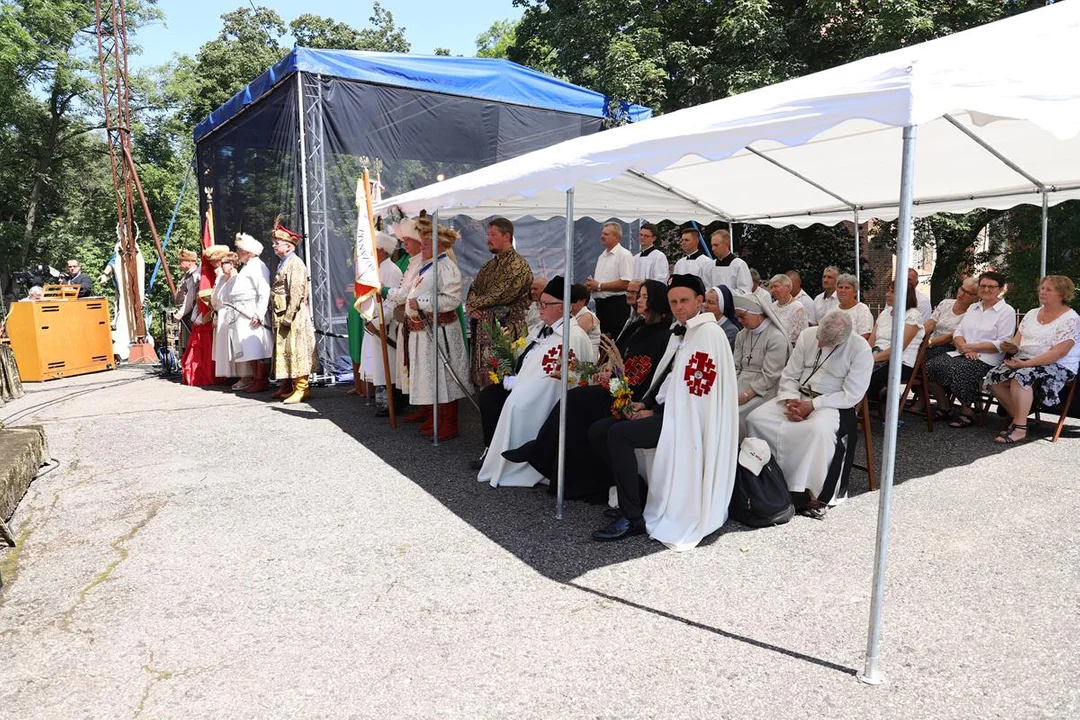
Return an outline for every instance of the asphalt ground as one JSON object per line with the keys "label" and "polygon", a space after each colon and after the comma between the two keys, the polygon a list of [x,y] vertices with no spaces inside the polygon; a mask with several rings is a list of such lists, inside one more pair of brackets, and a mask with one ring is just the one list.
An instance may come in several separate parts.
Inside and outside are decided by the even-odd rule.
{"label": "asphalt ground", "polygon": [[6,586],[0,595],[0,707],[7,718],[229,717],[878,718],[1080,718],[1080,519],[1080,426],[1071,423],[1058,444],[1042,439],[1005,448],[990,443],[999,423],[957,431],[939,425],[930,435],[919,417],[907,416],[899,435],[880,665],[887,682],[874,688],[856,680],[865,652],[879,492],[868,492],[864,473],[852,473],[852,497],[821,521],[798,517],[783,527],[749,531],[731,522],[690,553],[674,553],[641,536],[616,544],[595,544],[588,534],[604,523],[600,508],[572,502],[559,522],[543,489],[495,489],[477,482],[465,464],[480,451],[478,417],[462,406],[463,436],[434,448],[409,425],[394,431],[342,388],[317,388],[310,403],[288,407],[215,389],[189,388],[133,367],[34,386],[0,411],[7,424],[43,423],[58,468],[36,480],[11,521],[20,546],[0,553]]}

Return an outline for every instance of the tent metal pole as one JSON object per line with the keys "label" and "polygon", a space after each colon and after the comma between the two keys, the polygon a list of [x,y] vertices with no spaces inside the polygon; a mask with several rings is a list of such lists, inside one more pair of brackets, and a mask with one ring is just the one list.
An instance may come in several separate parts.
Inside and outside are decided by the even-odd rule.
{"label": "tent metal pole", "polygon": [[[881,684],[884,680],[878,668],[883,609],[886,555],[888,547],[892,489],[895,469],[897,429],[900,409],[899,405],[901,385],[902,353],[895,350],[895,345],[889,361],[889,375],[883,453],[884,464],[879,493],[879,509],[870,616],[865,667],[858,677],[860,681],[873,685]],[[894,277],[906,280],[913,234],[913,199],[917,126],[904,126],[903,135],[896,270]],[[896,292],[895,296],[892,323],[892,338],[903,338],[906,309],[906,293]]]}
{"label": "tent metal pole", "polygon": [[808,184],[844,204],[854,211],[855,204],[811,179],[760,151],[753,148],[748,145],[745,149],[760,158],[772,164],[787,173]]}
{"label": "tent metal pole", "polygon": [[[303,72],[296,72],[299,127],[300,168],[301,180],[302,210],[303,229],[304,237],[310,240],[309,226],[308,197],[307,158],[306,147],[303,90]],[[310,272],[310,258],[308,263]]]}
{"label": "tent metal pole", "polygon": [[854,210],[854,226],[855,232],[854,236],[855,244],[855,275],[857,280],[856,295],[856,299],[861,301],[861,248],[860,225],[859,211],[856,207]]}
{"label": "tent metal pole", "polygon": [[564,290],[561,363],[560,403],[559,420],[559,438],[557,488],[555,516],[557,520],[563,520],[565,491],[566,435],[567,411],[567,395],[569,359],[570,288],[573,280],[574,188],[566,190],[566,214]]}
{"label": "tent metal pole", "polygon": [[733,223],[729,220],[727,222],[727,228],[729,233],[730,247],[731,252],[736,252],[736,247],[734,229]]}
{"label": "tent metal pole", "polygon": [[698,198],[635,168],[628,168],[626,172],[636,176],[643,180],[663,189],[668,192],[699,206],[705,210],[716,215],[719,219],[730,221],[731,215],[716,207]]}
{"label": "tent metal pole", "polygon": [[1041,239],[1040,274],[1040,279],[1046,277],[1047,271],[1048,230],[1048,192],[1044,189],[1042,195]]}
{"label": "tent metal pole", "polygon": [[439,313],[438,298],[439,292],[438,279],[438,270],[439,248],[438,242],[439,212],[435,210],[432,217],[431,241],[432,245],[432,325],[433,401],[432,405],[433,427],[433,446],[438,446],[439,426],[438,408],[439,402],[439,364],[438,341],[440,328],[438,322]]}
{"label": "tent metal pole", "polygon": [[1032,175],[1024,170],[1018,165],[988,143],[971,130],[958,121],[955,117],[949,114],[944,114],[943,118],[974,142],[1012,170],[1020,175],[1036,186],[1041,190],[1045,190],[1045,184],[1040,181]]}

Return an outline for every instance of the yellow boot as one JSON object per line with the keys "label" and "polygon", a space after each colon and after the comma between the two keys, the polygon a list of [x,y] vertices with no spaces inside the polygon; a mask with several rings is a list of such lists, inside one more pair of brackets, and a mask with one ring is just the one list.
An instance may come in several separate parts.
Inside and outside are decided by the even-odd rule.
{"label": "yellow boot", "polygon": [[296,404],[307,400],[310,396],[309,376],[302,376],[294,379],[293,392],[283,400],[283,404]]}

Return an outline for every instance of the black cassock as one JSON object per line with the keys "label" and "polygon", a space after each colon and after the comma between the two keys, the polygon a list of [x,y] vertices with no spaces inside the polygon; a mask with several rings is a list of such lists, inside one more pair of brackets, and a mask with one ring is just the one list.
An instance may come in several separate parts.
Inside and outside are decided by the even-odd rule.
{"label": "black cassock", "polygon": [[[570,388],[567,395],[565,494],[566,499],[603,503],[607,501],[609,487],[613,485],[610,470],[590,445],[588,430],[592,423],[610,417],[613,399],[608,388],[600,386]],[[639,401],[649,389],[656,366],[664,354],[670,335],[670,323],[666,320],[650,325],[641,324],[619,347],[625,362],[634,357],[649,358],[648,374],[642,381],[632,387],[635,401]],[[518,450],[527,451],[527,461],[532,467],[551,481],[547,492],[555,494],[558,468],[559,404],[555,404],[541,428],[536,439]]]}

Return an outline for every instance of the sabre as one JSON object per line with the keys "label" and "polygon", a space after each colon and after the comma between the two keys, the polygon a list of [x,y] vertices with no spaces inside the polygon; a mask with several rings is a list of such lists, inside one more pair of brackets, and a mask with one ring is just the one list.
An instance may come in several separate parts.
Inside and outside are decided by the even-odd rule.
{"label": "sabre", "polygon": [[467,388],[461,381],[452,367],[443,347],[438,341],[437,337],[427,315],[422,311],[418,311],[431,338],[437,349],[438,354],[445,368],[451,377],[459,387],[465,394],[465,396],[478,412],[480,412],[479,405]]}

